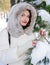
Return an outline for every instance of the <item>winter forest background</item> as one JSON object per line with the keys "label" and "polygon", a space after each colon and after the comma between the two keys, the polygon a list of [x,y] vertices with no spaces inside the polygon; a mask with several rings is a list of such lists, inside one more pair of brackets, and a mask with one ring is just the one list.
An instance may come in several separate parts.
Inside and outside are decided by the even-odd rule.
{"label": "winter forest background", "polygon": [[[8,14],[10,10],[10,9],[13,5],[18,3],[21,2],[27,2],[34,6],[36,8],[37,12],[37,17],[36,21],[33,32],[35,32],[35,33],[39,31],[40,29],[44,30],[48,32],[48,36],[50,39],[50,0],[0,0],[0,31],[1,31],[7,26]],[[48,58],[45,57],[44,60],[44,64],[47,65],[45,64],[49,62]],[[30,62],[31,59],[29,58],[26,60],[29,61],[25,64],[28,65],[32,65]],[[48,43],[50,43],[49,41]],[[40,63],[40,62],[39,61],[39,63]],[[50,64],[49,63],[49,65],[50,65]]]}

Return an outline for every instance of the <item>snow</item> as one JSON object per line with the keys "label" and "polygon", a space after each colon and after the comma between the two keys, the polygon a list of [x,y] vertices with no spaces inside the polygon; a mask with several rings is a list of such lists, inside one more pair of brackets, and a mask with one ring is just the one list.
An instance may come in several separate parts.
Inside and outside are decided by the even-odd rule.
{"label": "snow", "polygon": [[45,0],[47,5],[50,5],[50,0]]}
{"label": "snow", "polygon": [[44,42],[38,41],[35,49],[32,50],[31,58],[32,57],[31,63],[36,65],[37,62],[41,60],[45,57],[48,50],[48,45],[47,41],[45,45]]}
{"label": "snow", "polygon": [[36,4],[38,5],[39,4],[43,1],[47,2],[46,3],[46,5],[50,5],[50,0],[36,0]]}
{"label": "snow", "polygon": [[[32,56],[31,63],[35,65],[37,64],[38,61],[39,63],[40,59],[42,61],[45,57],[45,56],[50,59],[50,46],[46,41],[42,42],[43,41],[38,41],[36,46],[37,47],[32,50],[31,58]],[[40,64],[43,65],[43,64],[44,63]]]}
{"label": "snow", "polygon": [[7,22],[6,21],[8,13],[7,14],[2,11],[0,11],[0,31],[1,31],[5,28],[7,27]]}
{"label": "snow", "polygon": [[1,61],[0,64],[0,65],[4,65]]}
{"label": "snow", "polygon": [[42,9],[40,10],[38,10],[39,16],[41,16],[42,20],[43,20],[50,24],[50,15],[46,10]]}
{"label": "snow", "polygon": [[7,27],[7,23],[5,18],[1,18],[3,19],[0,18],[0,32],[1,31],[5,28]]}

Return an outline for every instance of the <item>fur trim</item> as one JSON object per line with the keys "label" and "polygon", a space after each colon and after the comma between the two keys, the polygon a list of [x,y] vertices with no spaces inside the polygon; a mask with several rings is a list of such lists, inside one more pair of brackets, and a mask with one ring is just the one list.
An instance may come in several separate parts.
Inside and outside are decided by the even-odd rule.
{"label": "fur trim", "polygon": [[[34,26],[37,14],[35,8],[31,5],[25,2],[21,3],[19,3],[14,5],[11,9],[8,17],[8,30],[10,34],[14,37],[18,37],[23,34],[26,33],[27,34],[31,34],[32,30],[33,30],[33,26]],[[27,9],[31,10],[32,15],[31,22],[30,26],[28,27],[27,27],[24,31],[22,27],[19,23],[18,17],[23,10],[24,10]]]}

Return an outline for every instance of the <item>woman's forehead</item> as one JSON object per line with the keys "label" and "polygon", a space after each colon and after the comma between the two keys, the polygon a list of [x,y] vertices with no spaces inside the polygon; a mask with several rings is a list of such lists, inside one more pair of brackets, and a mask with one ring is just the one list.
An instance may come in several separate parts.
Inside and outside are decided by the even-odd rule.
{"label": "woman's forehead", "polygon": [[24,10],[23,12],[24,14],[28,14],[29,16],[29,11],[28,10]]}

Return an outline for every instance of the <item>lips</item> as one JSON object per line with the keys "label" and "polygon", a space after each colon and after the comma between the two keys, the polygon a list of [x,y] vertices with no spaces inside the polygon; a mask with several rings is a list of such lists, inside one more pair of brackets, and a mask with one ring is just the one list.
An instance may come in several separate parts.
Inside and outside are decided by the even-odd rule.
{"label": "lips", "polygon": [[28,23],[24,21],[23,21],[23,23]]}

